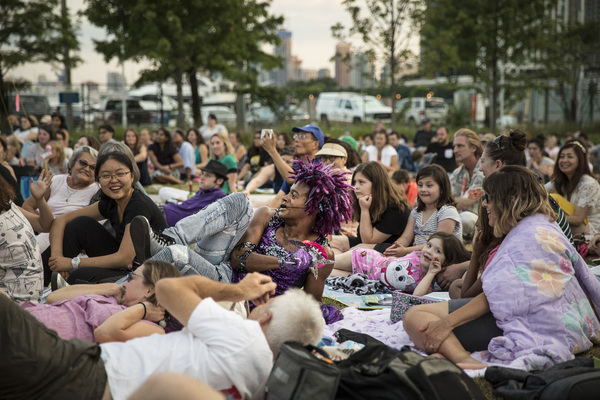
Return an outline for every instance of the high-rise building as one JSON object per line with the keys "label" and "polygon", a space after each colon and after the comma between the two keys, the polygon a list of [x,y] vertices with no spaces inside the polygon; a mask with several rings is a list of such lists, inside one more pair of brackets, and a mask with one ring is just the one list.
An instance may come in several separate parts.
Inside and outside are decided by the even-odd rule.
{"label": "high-rise building", "polygon": [[347,43],[341,42],[336,45],[335,64],[335,78],[337,83],[340,88],[350,88],[350,61],[349,57],[350,51],[350,47]]}
{"label": "high-rise building", "polygon": [[324,78],[330,78],[331,74],[329,69],[327,68],[323,68],[318,70],[318,77],[319,79]]}
{"label": "high-rise building", "polygon": [[374,65],[369,60],[368,56],[365,53],[360,52],[352,54],[350,58],[350,73],[349,75],[350,87],[357,89],[370,88],[375,86],[374,72]]}
{"label": "high-rise building", "polygon": [[294,66],[292,61],[291,40],[292,33],[283,29],[276,32],[280,40],[280,44],[274,48],[274,55],[278,56],[282,58],[282,67],[271,71],[271,80],[274,85],[278,87],[283,87],[287,85],[288,80],[292,80]]}

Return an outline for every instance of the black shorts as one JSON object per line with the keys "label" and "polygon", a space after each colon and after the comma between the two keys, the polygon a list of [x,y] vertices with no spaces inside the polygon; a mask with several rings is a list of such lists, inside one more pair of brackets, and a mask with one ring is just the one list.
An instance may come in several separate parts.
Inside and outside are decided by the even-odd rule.
{"label": "black shorts", "polygon": [[59,337],[56,332],[47,328],[30,314],[4,295],[0,294],[0,399],[96,399],[101,400],[106,387],[107,379],[103,361],[100,357],[101,348],[97,345],[77,339],[65,340]]}
{"label": "black shorts", "polygon": [[[503,336],[503,331],[497,325],[492,313],[488,313],[474,320],[454,328],[453,332],[456,336],[465,350],[471,352],[487,350],[490,341],[494,338],[499,336]],[[448,303],[448,312],[452,313],[472,300],[472,298],[450,300]]]}

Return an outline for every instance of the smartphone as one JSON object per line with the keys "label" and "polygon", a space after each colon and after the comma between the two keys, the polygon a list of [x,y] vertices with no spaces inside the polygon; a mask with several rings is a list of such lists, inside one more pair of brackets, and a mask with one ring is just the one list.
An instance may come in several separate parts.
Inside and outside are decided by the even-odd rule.
{"label": "smartphone", "polygon": [[271,139],[273,136],[273,129],[262,129],[261,132],[261,139],[266,137],[268,135],[269,138]]}

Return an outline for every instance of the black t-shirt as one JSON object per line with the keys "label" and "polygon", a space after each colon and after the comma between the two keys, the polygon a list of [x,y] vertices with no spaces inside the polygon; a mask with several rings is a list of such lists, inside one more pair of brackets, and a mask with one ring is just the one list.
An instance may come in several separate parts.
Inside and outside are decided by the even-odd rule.
{"label": "black t-shirt", "polygon": [[414,147],[416,148],[429,146],[430,143],[432,138],[436,135],[436,131],[433,128],[429,131],[420,130],[415,134],[414,141]]}
{"label": "black t-shirt", "polygon": [[116,239],[120,242],[123,237],[126,225],[135,217],[139,215],[145,216],[148,220],[153,230],[161,232],[168,227],[164,217],[157,206],[151,198],[136,188],[133,193],[131,198],[125,208],[122,221],[118,222],[118,214],[117,203],[112,199],[101,199],[98,203],[99,210],[102,216],[109,220],[115,232]]}
{"label": "black t-shirt", "polygon": [[262,167],[268,164],[272,164],[272,159],[269,155],[264,149],[260,148],[261,149],[251,146],[247,152],[246,159],[246,163],[250,164],[251,168],[250,169],[251,173],[254,174]]}
{"label": "black t-shirt", "polygon": [[[390,207],[382,215],[379,221],[373,224],[373,228],[385,234],[390,234],[391,236],[382,243],[392,243],[400,237],[404,231],[411,211],[406,206],[402,212],[396,207]],[[360,235],[360,224],[359,224],[357,236],[356,238],[350,238],[350,243],[351,247],[363,242]]]}
{"label": "black t-shirt", "polygon": [[442,166],[450,174],[456,167],[456,163],[453,150],[453,143],[449,142],[447,145],[443,146],[438,143],[432,143],[427,147],[426,153],[435,153],[437,156],[433,163]]}

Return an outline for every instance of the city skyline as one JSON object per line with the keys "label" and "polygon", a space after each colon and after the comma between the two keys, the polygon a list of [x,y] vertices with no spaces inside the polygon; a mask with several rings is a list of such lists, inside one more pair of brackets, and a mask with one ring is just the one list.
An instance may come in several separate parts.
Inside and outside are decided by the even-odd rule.
{"label": "city skyline", "polygon": [[[275,15],[283,15],[285,20],[281,28],[292,33],[293,47],[292,54],[302,61],[302,68],[309,70],[319,70],[325,68],[332,72],[334,64],[332,60],[337,42],[331,35],[330,27],[338,22],[345,24],[351,23],[350,17],[344,9],[340,0],[309,0],[299,3],[293,0],[273,0],[271,7],[271,13]],[[89,81],[103,84],[107,84],[107,76],[109,72],[121,73],[121,67],[116,60],[106,63],[101,54],[95,52],[92,40],[105,38],[105,32],[101,29],[90,24],[87,20],[83,20],[81,25],[79,38],[81,45],[80,57],[85,61],[79,67],[72,69],[72,81],[74,85]],[[24,78],[35,83],[40,75],[44,75],[47,81],[53,81],[62,71],[60,66],[53,68],[49,65],[41,63],[34,63],[21,66],[9,72],[8,78]],[[140,63],[126,62],[124,67],[126,80],[129,85],[133,84],[137,79],[141,70],[148,67],[148,63]],[[84,0],[69,0],[68,5],[72,14],[84,8]]]}

